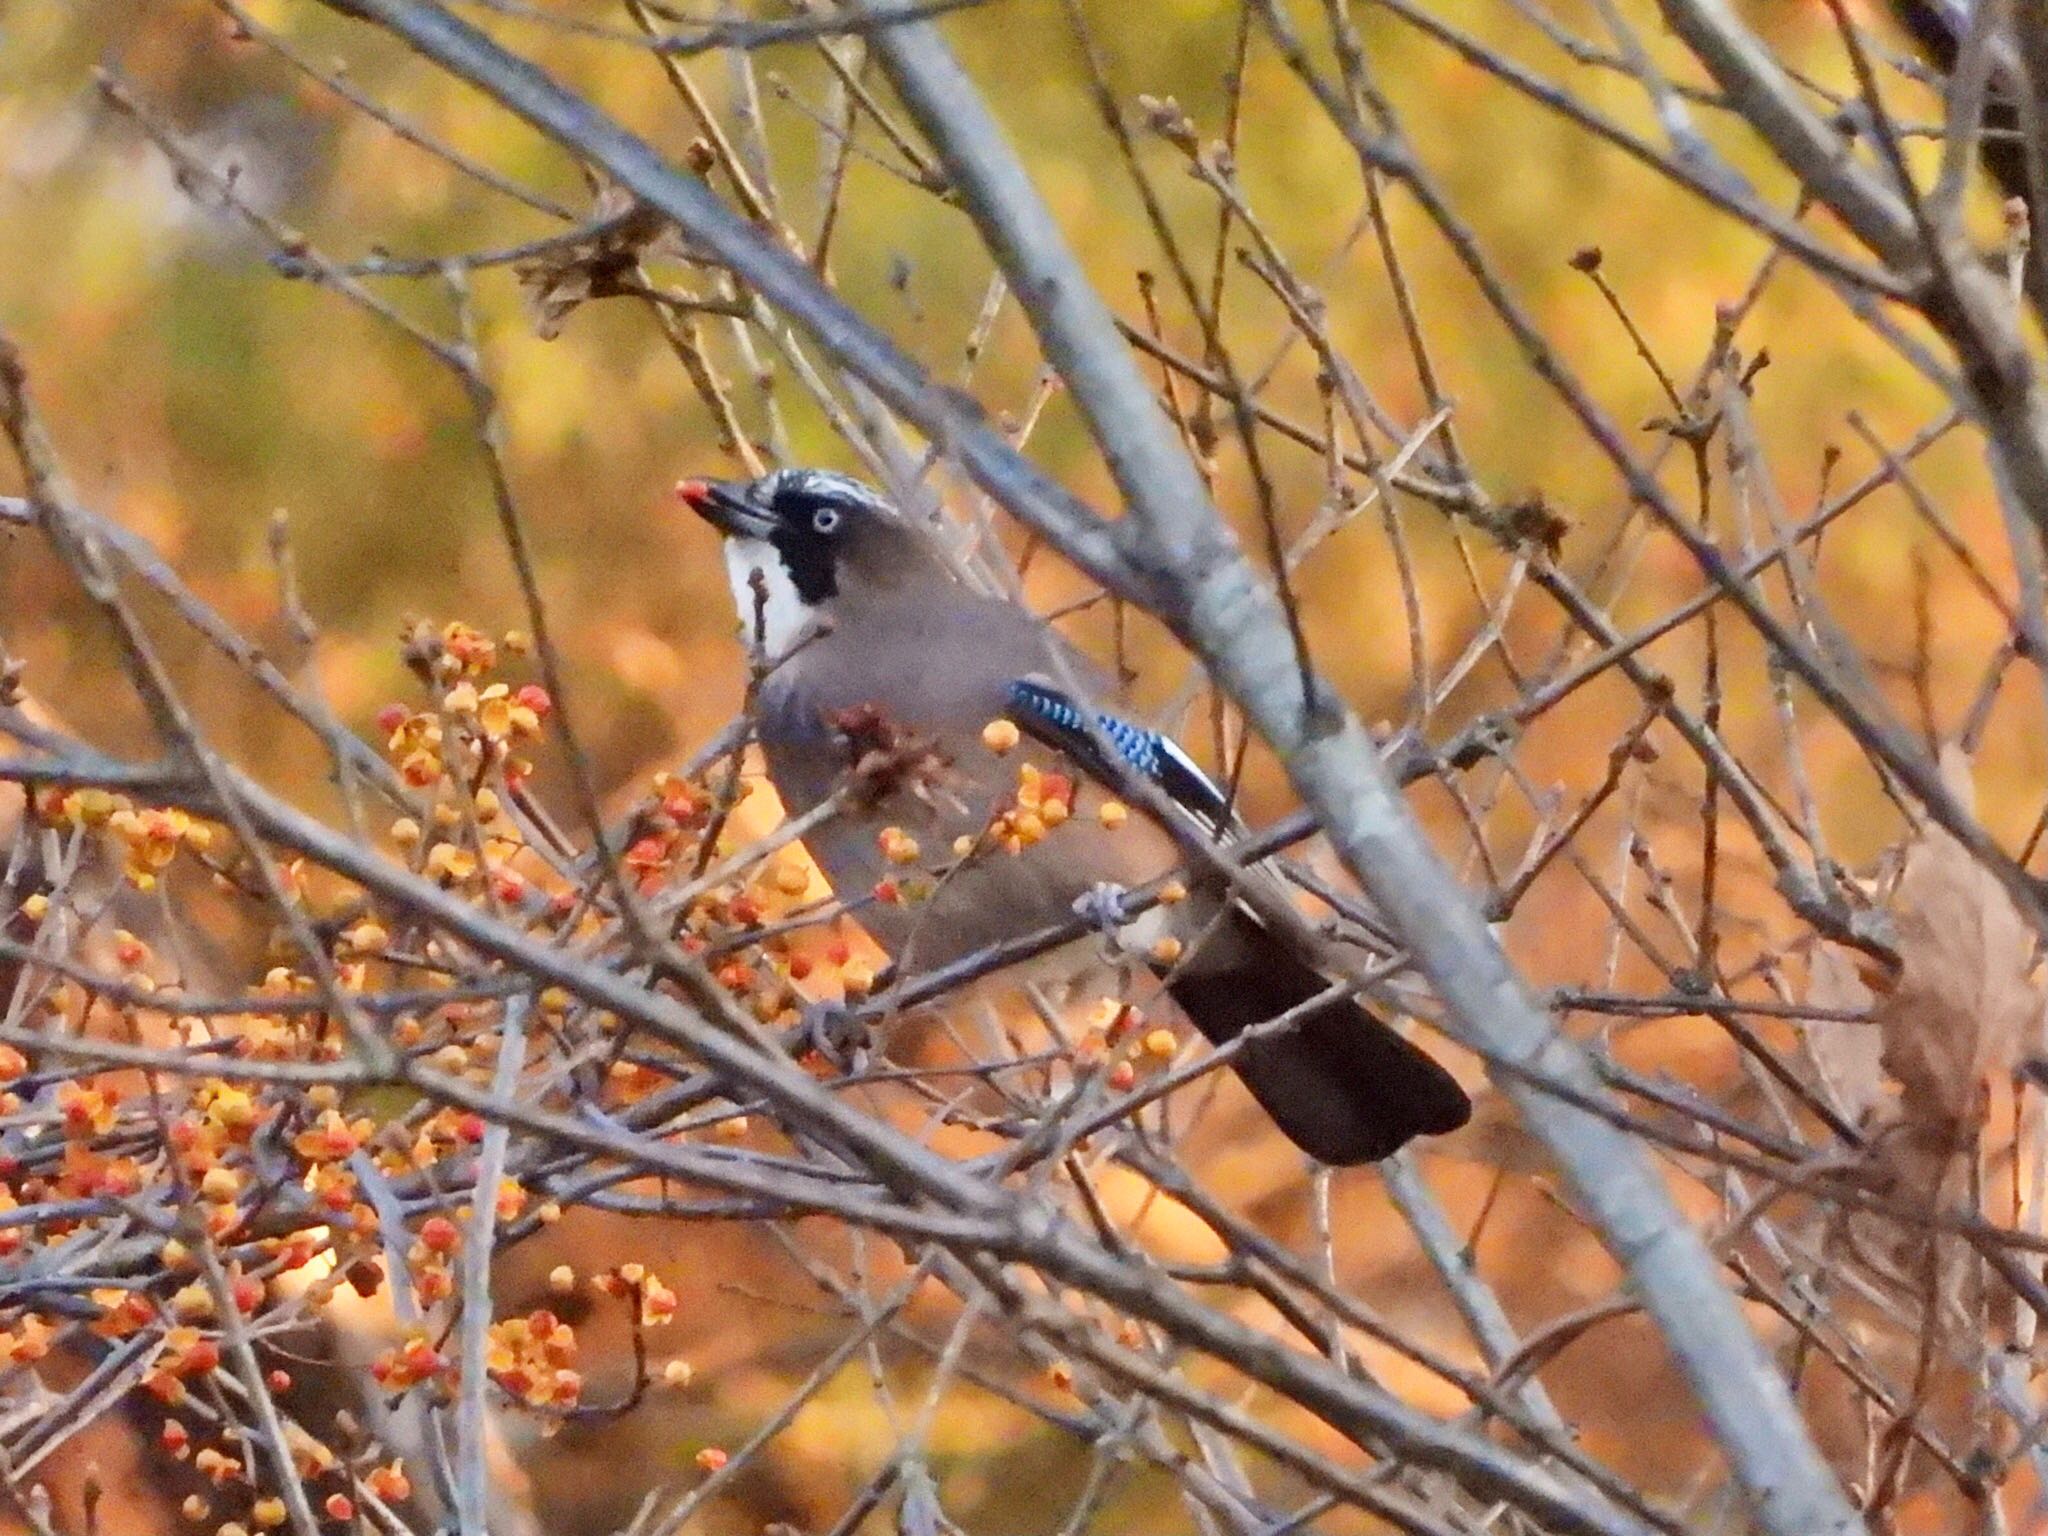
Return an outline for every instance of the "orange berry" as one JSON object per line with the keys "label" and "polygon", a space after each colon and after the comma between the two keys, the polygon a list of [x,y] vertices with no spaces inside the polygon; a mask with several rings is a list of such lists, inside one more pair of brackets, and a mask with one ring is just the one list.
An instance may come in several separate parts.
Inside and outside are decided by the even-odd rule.
{"label": "orange berry", "polygon": [[386,1466],[374,1468],[364,1479],[365,1485],[378,1497],[388,1502],[396,1502],[409,1498],[412,1490],[410,1481],[403,1469],[402,1461],[396,1460]]}

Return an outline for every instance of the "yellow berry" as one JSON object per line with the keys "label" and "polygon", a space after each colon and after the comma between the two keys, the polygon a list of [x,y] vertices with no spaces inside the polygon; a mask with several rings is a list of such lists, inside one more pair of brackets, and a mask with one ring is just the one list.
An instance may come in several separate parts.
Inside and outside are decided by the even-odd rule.
{"label": "yellow berry", "polygon": [[366,919],[349,930],[346,936],[349,946],[361,954],[380,955],[388,949],[391,937],[387,929],[373,919]]}
{"label": "yellow berry", "polygon": [[236,1171],[223,1165],[217,1165],[207,1170],[200,1183],[200,1193],[206,1198],[213,1201],[225,1201],[233,1199],[240,1189],[241,1179]]}
{"label": "yellow berry", "polygon": [[891,825],[883,828],[877,835],[877,846],[886,859],[895,864],[904,865],[914,863],[921,855],[921,848],[917,840],[898,826]]}
{"label": "yellow berry", "polygon": [[1129,808],[1118,800],[1106,800],[1098,808],[1096,814],[1098,822],[1104,829],[1114,831],[1126,823],[1129,817]]}
{"label": "yellow berry", "polygon": [[1015,749],[1021,738],[1020,731],[1014,723],[1006,719],[996,719],[987,723],[982,732],[982,741],[987,749],[999,755],[1005,754]]}
{"label": "yellow berry", "polygon": [[196,1282],[178,1290],[171,1298],[171,1307],[174,1315],[187,1322],[193,1322],[212,1318],[215,1314],[215,1302],[212,1293],[205,1285]]}

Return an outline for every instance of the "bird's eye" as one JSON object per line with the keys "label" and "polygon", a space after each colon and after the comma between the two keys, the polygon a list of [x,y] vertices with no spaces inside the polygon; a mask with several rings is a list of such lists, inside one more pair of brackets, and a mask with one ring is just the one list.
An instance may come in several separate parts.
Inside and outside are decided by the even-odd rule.
{"label": "bird's eye", "polygon": [[830,506],[818,508],[812,515],[812,524],[815,531],[822,535],[829,535],[840,525],[843,515],[839,509]]}

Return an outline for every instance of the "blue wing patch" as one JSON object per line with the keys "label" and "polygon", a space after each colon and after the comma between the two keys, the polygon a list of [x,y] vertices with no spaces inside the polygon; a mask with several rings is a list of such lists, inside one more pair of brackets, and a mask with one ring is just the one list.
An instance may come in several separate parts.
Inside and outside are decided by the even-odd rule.
{"label": "blue wing patch", "polygon": [[[1044,744],[1067,754],[1083,767],[1112,784],[1119,778],[1117,767],[1149,779],[1177,803],[1219,828],[1231,819],[1226,795],[1170,738],[1109,713],[1095,712],[1092,732],[1081,708],[1067,694],[1040,681],[1021,679],[1010,684],[1007,713],[1020,728]],[[1105,741],[1121,762],[1113,767],[1101,749]]]}

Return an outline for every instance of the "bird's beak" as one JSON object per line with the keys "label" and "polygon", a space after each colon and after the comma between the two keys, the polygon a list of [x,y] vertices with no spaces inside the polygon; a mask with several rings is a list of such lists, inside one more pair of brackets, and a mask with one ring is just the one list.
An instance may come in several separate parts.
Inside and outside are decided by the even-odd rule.
{"label": "bird's beak", "polygon": [[677,498],[724,535],[758,539],[769,537],[778,525],[773,516],[760,510],[748,498],[744,484],[698,479],[681,480],[676,487]]}

